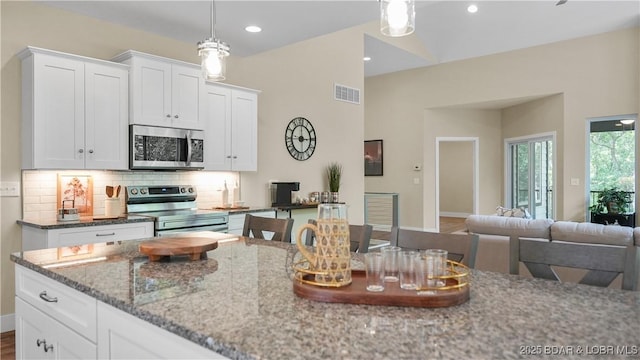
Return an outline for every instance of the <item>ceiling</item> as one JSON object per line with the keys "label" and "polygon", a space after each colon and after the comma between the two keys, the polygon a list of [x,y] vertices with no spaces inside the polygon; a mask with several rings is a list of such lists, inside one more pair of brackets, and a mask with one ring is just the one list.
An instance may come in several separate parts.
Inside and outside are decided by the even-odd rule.
{"label": "ceiling", "polygon": [[[424,47],[419,55],[401,49],[373,36],[364,36],[365,54],[373,59],[365,63],[365,76],[371,76],[424,66],[487,55],[626,28],[640,26],[640,0],[570,0],[556,7],[557,0],[519,0],[501,1],[481,0],[467,1],[457,0],[435,1],[418,0],[416,7],[416,31],[414,35]],[[379,20],[378,0],[336,1],[273,1],[217,0],[216,5],[216,35],[231,46],[232,55],[244,57],[347,28]],[[65,1],[43,0],[45,4],[194,44],[210,36],[210,1]],[[248,25],[259,25],[264,30],[256,34],[248,33],[243,28]],[[472,3],[478,4],[479,11],[474,14],[468,13],[465,8]]]}

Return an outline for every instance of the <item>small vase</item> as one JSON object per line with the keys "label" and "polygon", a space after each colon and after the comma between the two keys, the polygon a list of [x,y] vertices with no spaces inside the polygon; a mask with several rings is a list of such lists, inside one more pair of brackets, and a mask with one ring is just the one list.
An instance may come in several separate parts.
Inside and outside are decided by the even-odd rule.
{"label": "small vase", "polygon": [[330,195],[331,199],[330,202],[333,203],[339,203],[339,192],[331,192]]}

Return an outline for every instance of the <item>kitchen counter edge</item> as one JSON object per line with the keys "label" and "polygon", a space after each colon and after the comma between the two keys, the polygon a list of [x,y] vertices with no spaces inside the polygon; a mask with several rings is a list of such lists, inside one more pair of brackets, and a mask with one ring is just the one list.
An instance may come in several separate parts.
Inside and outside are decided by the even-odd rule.
{"label": "kitchen counter edge", "polygon": [[116,218],[110,219],[106,218],[102,219],[98,216],[94,217],[83,217],[79,220],[73,221],[57,221],[53,220],[47,221],[21,220],[15,221],[20,225],[46,230],[69,228],[98,226],[145,222],[152,222],[155,220],[151,217],[134,215],[126,215]]}

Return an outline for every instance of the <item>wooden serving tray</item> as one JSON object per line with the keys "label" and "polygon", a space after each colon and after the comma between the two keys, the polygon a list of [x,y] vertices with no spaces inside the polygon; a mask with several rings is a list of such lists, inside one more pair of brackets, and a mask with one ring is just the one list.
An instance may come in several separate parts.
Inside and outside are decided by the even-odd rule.
{"label": "wooden serving tray", "polygon": [[[352,270],[352,284],[343,287],[333,288],[322,287],[303,283],[294,279],[293,289],[295,294],[300,297],[316,301],[323,302],[377,305],[419,307],[430,307],[428,308],[455,306],[468,301],[470,297],[468,284],[458,289],[435,291],[421,291],[400,289],[399,282],[386,282],[384,292],[371,292],[366,290],[366,274],[364,270]],[[447,285],[457,285],[459,280],[453,279],[447,279]],[[313,275],[304,275],[304,278],[313,279]]]}
{"label": "wooden serving tray", "polygon": [[139,252],[148,256],[150,261],[159,261],[171,256],[184,255],[189,255],[191,261],[193,261],[207,258],[206,252],[218,248],[218,240],[205,237],[167,237],[150,241],[146,241],[139,244]]}

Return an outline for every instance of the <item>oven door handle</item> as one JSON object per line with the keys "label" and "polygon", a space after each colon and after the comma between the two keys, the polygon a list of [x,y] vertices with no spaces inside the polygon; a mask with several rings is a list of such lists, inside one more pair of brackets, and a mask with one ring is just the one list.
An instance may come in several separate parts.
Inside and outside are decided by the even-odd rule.
{"label": "oven door handle", "polygon": [[191,165],[192,155],[192,149],[191,136],[191,132],[189,129],[186,134],[187,149],[187,153],[186,166],[190,166]]}

